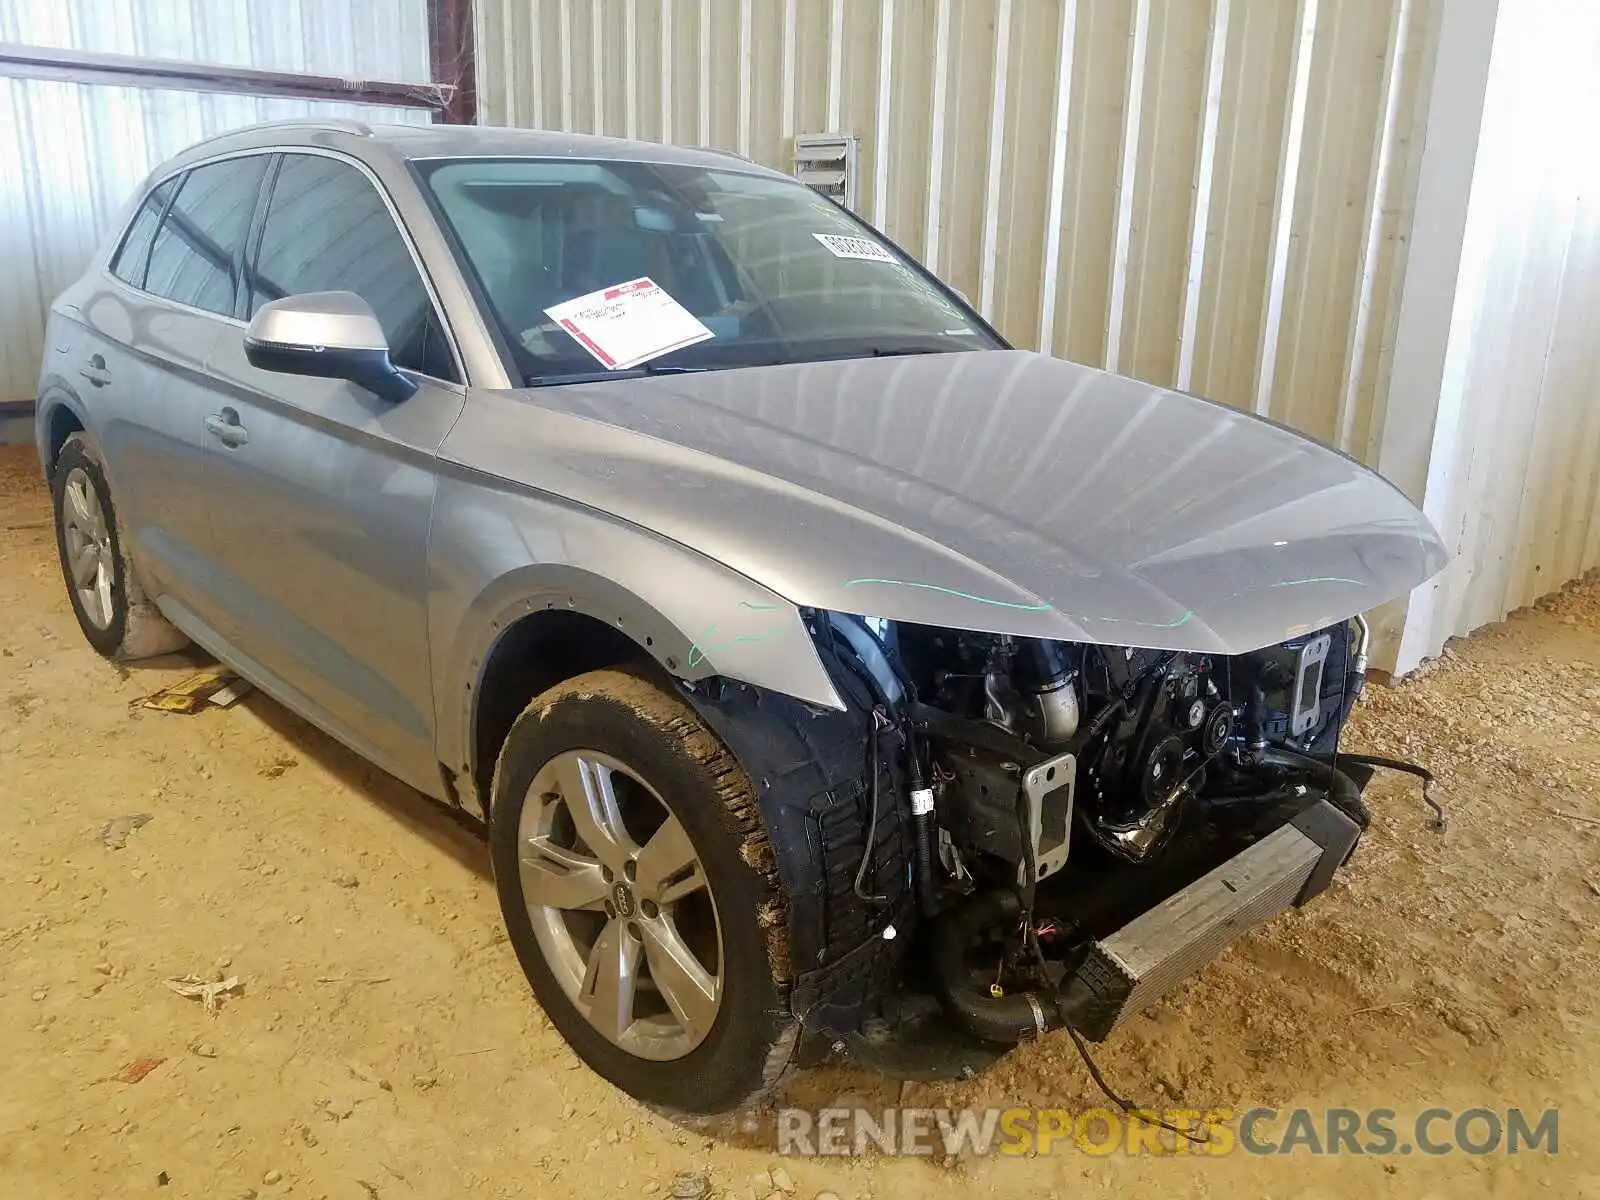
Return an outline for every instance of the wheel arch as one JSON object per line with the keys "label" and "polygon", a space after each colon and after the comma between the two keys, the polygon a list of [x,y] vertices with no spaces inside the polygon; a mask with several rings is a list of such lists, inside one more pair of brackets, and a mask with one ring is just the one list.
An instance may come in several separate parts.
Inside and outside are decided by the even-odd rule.
{"label": "wheel arch", "polygon": [[[614,579],[567,564],[544,563],[509,571],[480,592],[449,637],[435,642],[449,647],[436,675],[440,762],[455,780],[458,799],[475,816],[487,818],[495,758],[512,721],[534,696],[577,674],[624,664],[647,664],[665,680],[693,681],[723,675],[817,703],[842,707],[811,642],[799,609],[728,571],[658,580],[668,593],[659,604]],[[695,626],[696,612],[723,615]],[[677,617],[662,610],[676,605]]]}
{"label": "wheel arch", "polygon": [[479,667],[468,700],[470,737],[466,767],[468,794],[461,797],[466,806],[487,818],[495,765],[502,744],[519,714],[535,696],[569,679],[593,670],[651,661],[647,649],[622,630],[586,612],[546,603],[520,616],[515,616],[501,629]]}
{"label": "wheel arch", "polygon": [[47,483],[53,478],[54,466],[67,439],[75,432],[88,432],[88,424],[75,399],[63,385],[48,382],[41,388],[35,418],[35,433],[38,456]]}

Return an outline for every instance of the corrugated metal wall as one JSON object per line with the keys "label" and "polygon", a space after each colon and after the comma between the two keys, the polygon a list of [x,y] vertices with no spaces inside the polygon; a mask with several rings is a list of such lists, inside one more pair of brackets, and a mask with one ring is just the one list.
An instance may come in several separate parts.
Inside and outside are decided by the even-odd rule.
{"label": "corrugated metal wall", "polygon": [[39,46],[349,77],[425,83],[430,80],[426,0],[9,0],[0,7],[0,40]]}
{"label": "corrugated metal wall", "polygon": [[1015,342],[1257,409],[1370,458],[1368,439],[1407,201],[1418,86],[1429,67],[1432,0],[479,0],[480,96],[484,121],[715,145],[788,170],[795,132],[851,131],[862,139],[859,210],[971,298]]}
{"label": "corrugated metal wall", "polygon": [[[862,137],[860,210],[976,301],[1014,341],[1265,412],[1377,463],[1391,404],[1387,382],[1427,97],[1444,0],[479,0],[480,90],[485,120],[718,145],[787,169],[794,133],[847,130]],[[1441,395],[1391,401],[1427,407],[1432,451],[1396,481],[1425,504],[1460,557],[1403,617],[1402,669],[1600,561],[1600,157],[1593,149],[1600,8],[1586,0],[1502,0]],[[248,121],[350,108],[11,80],[0,91],[0,161],[16,164],[0,194],[0,399],[31,393],[44,304],[75,272],[129,189],[151,164],[193,139]],[[144,0],[136,5],[41,1],[0,7],[0,40],[421,81],[428,72],[423,0]]]}
{"label": "corrugated metal wall", "polygon": [[[858,210],[974,300],[1014,343],[1183,388],[1279,419],[1385,469],[1460,545],[1464,558],[1438,586],[1378,613],[1374,663],[1407,670],[1461,633],[1595,565],[1600,534],[1594,381],[1595,234],[1592,168],[1593,72],[1575,66],[1535,95],[1498,82],[1503,118],[1476,177],[1498,179],[1475,205],[1474,236],[1482,245],[1472,318],[1495,327],[1451,340],[1461,420],[1449,416],[1449,395],[1391,395],[1389,384],[1425,131],[1452,97],[1433,77],[1450,0],[478,0],[479,90],[483,121],[713,145],[789,170],[795,133],[848,131],[861,137]],[[1600,8],[1589,0],[1470,0],[1490,34],[1543,7],[1574,19],[1578,34],[1550,62],[1579,63]],[[1565,105],[1566,151],[1526,133],[1552,104]],[[1449,306],[1430,265],[1417,295]],[[1484,94],[1482,61],[1455,87]]]}
{"label": "corrugated metal wall", "polygon": [[[392,108],[0,78],[0,280],[0,400],[32,398],[41,357],[43,324],[49,303],[79,272],[134,188],[153,166],[196,140],[256,121],[308,116],[335,116],[374,121],[429,121],[428,113]],[[410,82],[427,82],[430,69],[424,0],[33,0],[0,3],[0,41],[194,61]]]}
{"label": "corrugated metal wall", "polygon": [[1453,637],[1496,619],[1600,564],[1600,152],[1595,132],[1600,126],[1600,7],[1589,0],[1501,0],[1439,405],[1432,446],[1427,508],[1457,557],[1437,583],[1414,598],[1400,662],[1408,667]]}

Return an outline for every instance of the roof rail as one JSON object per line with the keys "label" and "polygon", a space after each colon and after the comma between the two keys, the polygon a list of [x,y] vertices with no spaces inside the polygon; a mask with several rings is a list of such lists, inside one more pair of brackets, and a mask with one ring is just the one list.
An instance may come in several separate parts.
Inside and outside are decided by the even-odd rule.
{"label": "roof rail", "polygon": [[714,154],[761,166],[756,160],[741,152],[723,147],[707,145],[695,145],[686,148],[701,152]]}
{"label": "roof rail", "polygon": [[374,130],[368,122],[345,118],[307,117],[305,118],[285,118],[256,124],[245,128],[251,129],[295,127],[344,132],[357,136],[368,137],[374,136]]}
{"label": "roof rail", "polygon": [[190,150],[241,134],[267,129],[279,129],[294,128],[335,132],[342,132],[361,137],[374,137],[375,133],[371,126],[365,122],[340,118],[284,118],[226,130],[198,140],[185,149]]}

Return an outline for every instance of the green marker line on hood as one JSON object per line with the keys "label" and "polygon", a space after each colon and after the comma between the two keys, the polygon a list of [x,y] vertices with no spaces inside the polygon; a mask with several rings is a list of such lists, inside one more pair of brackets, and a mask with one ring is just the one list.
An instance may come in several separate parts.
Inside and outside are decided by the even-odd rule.
{"label": "green marker line on hood", "polygon": [[844,582],[842,586],[846,589],[866,585],[880,585],[928,590],[992,606],[1022,611],[1041,612],[1053,611],[1055,606],[1044,602],[1028,604],[981,596],[932,583],[875,578],[854,578]]}

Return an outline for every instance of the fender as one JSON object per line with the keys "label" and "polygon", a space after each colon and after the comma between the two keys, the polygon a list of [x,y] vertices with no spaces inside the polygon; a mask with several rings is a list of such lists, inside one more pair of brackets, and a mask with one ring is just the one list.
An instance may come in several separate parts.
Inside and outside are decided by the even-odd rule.
{"label": "fender", "polygon": [[512,624],[536,610],[564,608],[598,619],[627,635],[672,676],[688,682],[721,675],[831,710],[845,707],[819,657],[801,610],[775,593],[707,557],[653,533],[541,493],[442,462],[434,520],[429,541],[429,647],[433,672],[439,760],[451,769],[471,774],[476,688],[496,642]]}

